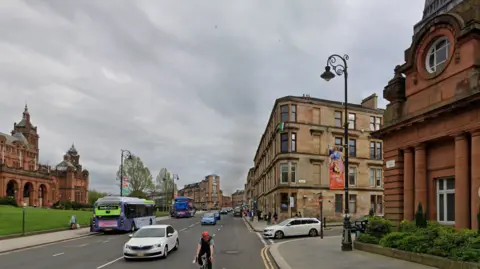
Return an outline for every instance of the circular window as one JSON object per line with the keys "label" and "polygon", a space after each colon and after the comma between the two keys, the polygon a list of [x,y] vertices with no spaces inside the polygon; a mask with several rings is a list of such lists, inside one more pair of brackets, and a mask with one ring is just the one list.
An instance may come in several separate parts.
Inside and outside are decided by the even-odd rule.
{"label": "circular window", "polygon": [[425,62],[426,70],[430,73],[434,73],[439,70],[441,70],[446,61],[448,60],[450,47],[450,42],[448,38],[444,37],[440,37],[434,41],[427,53]]}

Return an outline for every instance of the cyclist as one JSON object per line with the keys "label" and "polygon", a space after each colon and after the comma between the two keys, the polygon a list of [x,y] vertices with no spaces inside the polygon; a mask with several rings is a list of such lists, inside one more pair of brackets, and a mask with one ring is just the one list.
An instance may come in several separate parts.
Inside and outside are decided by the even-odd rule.
{"label": "cyclist", "polygon": [[212,269],[212,265],[214,258],[213,259],[214,247],[214,241],[207,231],[206,231],[201,234],[201,238],[198,244],[195,258],[199,265],[201,266],[203,265],[202,256],[206,254],[207,260],[207,267],[208,269]]}

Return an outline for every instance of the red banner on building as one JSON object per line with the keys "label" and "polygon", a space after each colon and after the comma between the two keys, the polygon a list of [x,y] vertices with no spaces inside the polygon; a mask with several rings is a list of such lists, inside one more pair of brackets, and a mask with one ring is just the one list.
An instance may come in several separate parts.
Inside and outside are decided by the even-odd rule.
{"label": "red banner on building", "polygon": [[330,184],[330,188],[331,190],[335,190],[344,189],[345,181],[345,169],[344,165],[342,152],[340,152],[337,148],[333,148],[329,150],[330,157],[329,158],[329,170]]}

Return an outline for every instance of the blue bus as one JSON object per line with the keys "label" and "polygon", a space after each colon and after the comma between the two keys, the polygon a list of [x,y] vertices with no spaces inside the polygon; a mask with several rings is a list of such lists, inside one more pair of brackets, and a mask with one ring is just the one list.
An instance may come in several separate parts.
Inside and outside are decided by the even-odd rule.
{"label": "blue bus", "polygon": [[91,232],[123,231],[134,231],[144,226],[156,224],[155,207],[154,201],[131,197],[120,197],[108,196],[97,200],[94,204],[91,228]]}
{"label": "blue bus", "polygon": [[175,199],[174,197],[173,213],[174,217],[178,218],[187,217],[193,217],[195,214],[195,210],[192,198],[184,197],[176,197]]}

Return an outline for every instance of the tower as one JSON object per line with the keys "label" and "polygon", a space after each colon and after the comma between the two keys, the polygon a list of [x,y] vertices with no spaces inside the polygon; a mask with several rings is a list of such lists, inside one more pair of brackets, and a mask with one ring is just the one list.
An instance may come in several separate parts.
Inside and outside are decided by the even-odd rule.
{"label": "tower", "polygon": [[466,0],[425,0],[424,10],[423,11],[423,15],[421,21],[417,23],[414,27],[414,34],[418,33],[425,23],[432,18],[436,16],[447,12],[451,10],[456,6]]}
{"label": "tower", "polygon": [[39,137],[37,131],[37,127],[32,124],[30,120],[30,116],[27,105],[25,105],[23,114],[22,119],[19,123],[14,123],[14,128],[11,134],[14,135],[18,133],[22,134],[26,139],[31,146],[32,144],[37,152],[38,152],[38,143]]}

